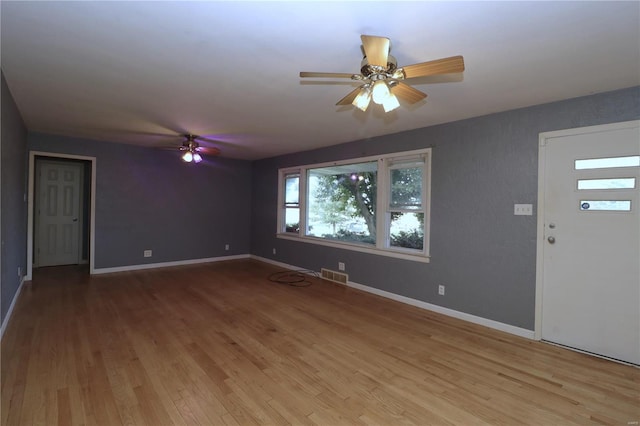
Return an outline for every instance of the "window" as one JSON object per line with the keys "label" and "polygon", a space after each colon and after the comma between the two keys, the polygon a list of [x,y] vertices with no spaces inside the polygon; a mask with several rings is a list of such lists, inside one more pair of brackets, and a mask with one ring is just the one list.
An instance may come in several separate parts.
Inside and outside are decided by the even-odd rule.
{"label": "window", "polygon": [[376,227],[377,161],[307,169],[307,220],[306,235],[333,240],[375,245]]}
{"label": "window", "polygon": [[418,158],[394,163],[390,166],[389,181],[390,193],[388,211],[390,225],[388,245],[393,247],[422,250],[424,246],[424,209],[423,202],[424,162],[423,158]]}
{"label": "window", "polygon": [[430,149],[307,166],[280,170],[278,229],[278,237],[396,257],[428,261],[428,236]]}
{"label": "window", "polygon": [[284,204],[285,218],[283,231],[288,232],[295,233],[299,232],[300,214],[299,185],[300,178],[299,173],[289,173],[284,176]]}

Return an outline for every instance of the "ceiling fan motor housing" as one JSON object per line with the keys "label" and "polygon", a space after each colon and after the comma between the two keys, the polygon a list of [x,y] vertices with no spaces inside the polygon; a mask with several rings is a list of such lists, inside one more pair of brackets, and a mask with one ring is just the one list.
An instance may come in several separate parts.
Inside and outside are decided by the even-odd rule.
{"label": "ceiling fan motor housing", "polygon": [[379,77],[373,77],[377,75],[384,76],[384,78],[390,78],[393,73],[397,68],[397,62],[396,58],[389,54],[387,61],[387,68],[377,65],[370,65],[368,61],[366,56],[364,56],[361,62],[361,73],[365,78],[369,78],[373,80],[384,79]]}

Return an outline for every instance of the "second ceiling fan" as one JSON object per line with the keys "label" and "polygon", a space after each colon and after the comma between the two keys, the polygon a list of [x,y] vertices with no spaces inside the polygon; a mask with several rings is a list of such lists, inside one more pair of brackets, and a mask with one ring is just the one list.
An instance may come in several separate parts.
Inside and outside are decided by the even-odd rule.
{"label": "second ceiling fan", "polygon": [[191,134],[184,134],[185,140],[182,144],[178,149],[183,153],[182,156],[183,161],[190,163],[198,163],[202,161],[202,157],[201,154],[210,155],[218,155],[220,152],[219,148],[202,146],[195,140],[201,137]]}
{"label": "second ceiling fan", "polygon": [[317,72],[300,72],[300,78],[347,78],[364,83],[338,101],[336,105],[347,105],[352,104],[363,111],[367,109],[371,100],[383,106],[386,113],[399,107],[398,98],[411,104],[418,102],[428,96],[423,92],[418,90],[403,82],[408,79],[442,74],[457,73],[464,71],[464,61],[462,56],[456,56],[409,65],[402,67],[397,67],[397,61],[390,53],[390,40],[385,37],[361,35],[363,49],[365,55],[361,63],[360,74]]}

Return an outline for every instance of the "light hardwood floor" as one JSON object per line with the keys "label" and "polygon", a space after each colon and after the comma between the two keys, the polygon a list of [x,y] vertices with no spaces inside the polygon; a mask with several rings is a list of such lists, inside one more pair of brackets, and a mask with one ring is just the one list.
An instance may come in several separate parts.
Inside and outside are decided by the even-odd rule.
{"label": "light hardwood floor", "polygon": [[23,291],[2,342],[2,425],[58,424],[127,425],[204,424],[307,424],[330,425],[371,424],[469,425],[474,424],[533,425],[602,424],[635,425],[640,419],[640,370],[474,325],[320,280],[303,289],[274,283],[266,279],[277,267],[249,260],[148,271],[123,273],[91,277],[74,267],[39,269]]}

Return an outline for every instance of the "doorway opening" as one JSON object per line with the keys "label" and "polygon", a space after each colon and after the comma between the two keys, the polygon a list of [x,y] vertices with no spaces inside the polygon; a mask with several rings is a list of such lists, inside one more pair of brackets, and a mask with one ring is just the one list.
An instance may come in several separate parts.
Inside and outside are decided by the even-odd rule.
{"label": "doorway opening", "polygon": [[94,273],[95,223],[95,194],[96,158],[91,157],[32,151],[29,157],[27,266],[26,280],[32,280],[33,268],[49,266],[74,265],[88,265],[90,274]]}

